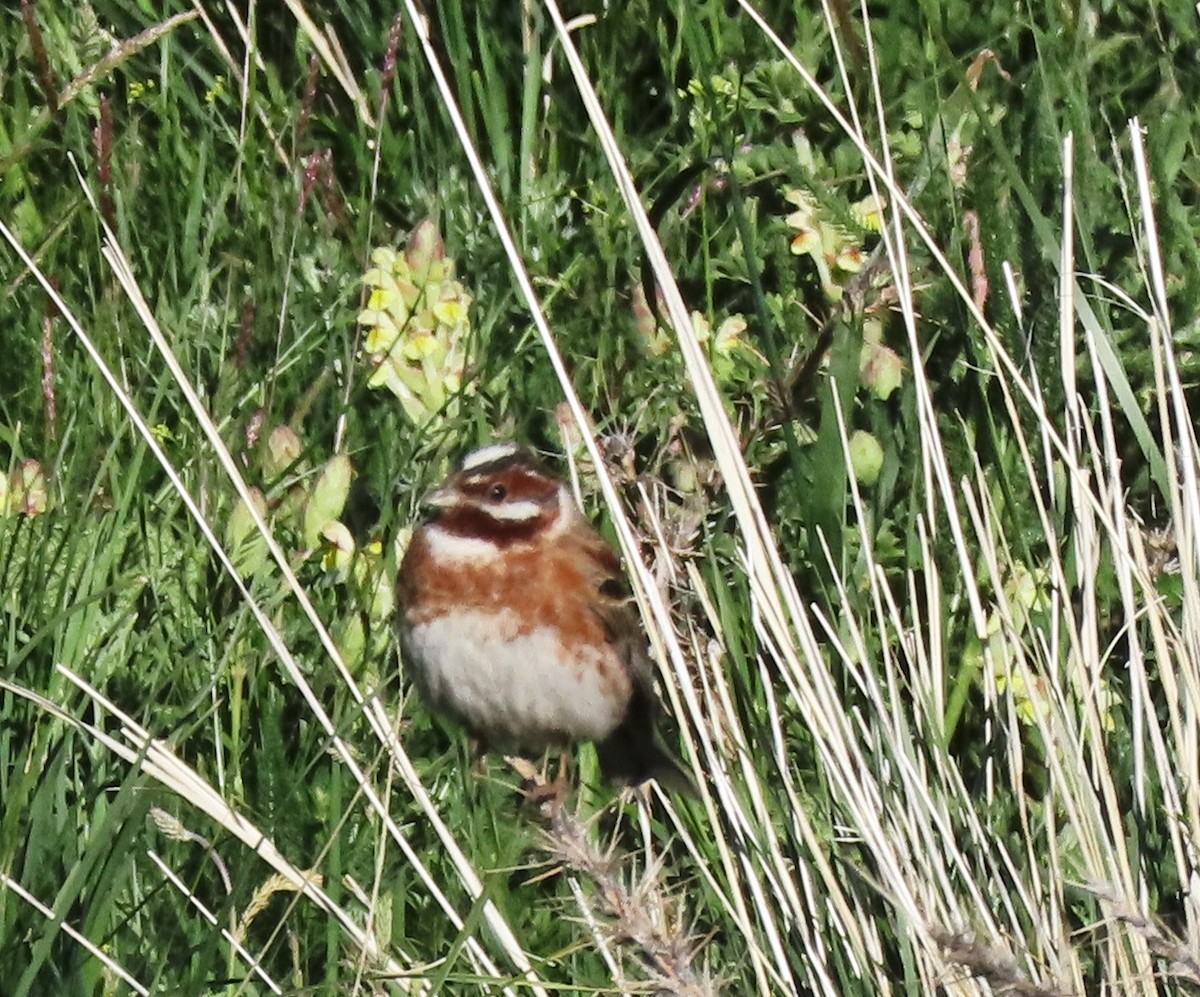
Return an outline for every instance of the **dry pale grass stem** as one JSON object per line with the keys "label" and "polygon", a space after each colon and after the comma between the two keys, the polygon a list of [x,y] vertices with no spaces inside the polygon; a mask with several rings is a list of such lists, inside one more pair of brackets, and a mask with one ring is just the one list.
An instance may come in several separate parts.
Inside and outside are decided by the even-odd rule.
{"label": "dry pale grass stem", "polygon": [[[278,893],[296,894],[300,891],[298,885],[286,876],[276,873],[267,878],[255,892],[238,922],[236,937],[239,942],[244,942],[253,923],[268,907],[272,898]],[[324,886],[324,877],[319,873],[311,870],[301,872],[306,880],[319,888]]]}
{"label": "dry pale grass stem", "polygon": [[[588,824],[570,811],[537,769],[525,759],[508,759],[529,788],[531,798],[539,800],[538,808],[545,830],[543,848],[557,865],[593,885],[591,900],[598,911],[609,920],[598,943],[607,948],[608,941],[628,953],[650,973],[643,983],[620,982],[621,987],[671,997],[714,997],[721,992],[718,982],[696,964],[703,942],[690,933],[676,903],[668,895],[661,878],[662,866],[658,863],[648,866],[640,877],[633,877],[614,847],[601,848],[590,838]],[[585,921],[597,925],[590,911],[585,911]]]}
{"label": "dry pale grass stem", "polygon": [[1144,914],[1136,903],[1121,897],[1115,890],[1094,885],[1087,889],[1100,900],[1107,915],[1130,929],[1144,940],[1151,953],[1167,963],[1162,975],[1200,988],[1200,953],[1172,932],[1166,929],[1161,922]]}
{"label": "dry pale grass stem", "polygon": [[1071,991],[1061,987],[1043,985],[1031,980],[1011,953],[993,944],[988,944],[968,935],[950,932],[933,926],[930,930],[932,939],[940,946],[948,959],[962,967],[973,977],[985,981],[995,993],[1023,997],[1062,997]]}
{"label": "dry pale grass stem", "polygon": [[159,831],[172,840],[190,842],[200,845],[204,850],[219,872],[226,894],[229,895],[233,893],[232,882],[227,865],[213,845],[207,838],[185,827],[179,819],[160,807],[151,807],[149,817]]}

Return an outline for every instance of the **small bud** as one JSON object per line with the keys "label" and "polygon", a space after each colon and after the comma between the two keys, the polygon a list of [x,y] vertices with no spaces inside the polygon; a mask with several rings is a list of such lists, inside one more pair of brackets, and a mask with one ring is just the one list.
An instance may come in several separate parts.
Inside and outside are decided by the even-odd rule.
{"label": "small bud", "polygon": [[432,279],[440,279],[440,268],[434,266],[445,259],[445,249],[444,242],[436,224],[432,219],[427,218],[419,222],[410,235],[406,249],[406,255],[409,266],[418,283],[424,283]]}
{"label": "small bud", "polygon": [[644,349],[653,356],[661,356],[669,350],[672,344],[670,338],[665,334],[647,300],[643,286],[639,282],[632,291],[632,311],[635,330]]}
{"label": "small bud", "polygon": [[697,468],[691,460],[681,458],[669,462],[664,469],[673,487],[679,492],[685,495],[694,494],[700,491],[700,483]]}
{"label": "small bud", "polygon": [[338,581],[343,581],[347,578],[354,559],[356,545],[348,528],[339,521],[333,521],[326,524],[321,530],[321,538],[324,542],[324,551],[321,562],[323,570],[334,575]]}
{"label": "small bud", "polygon": [[309,550],[315,549],[321,539],[322,531],[327,525],[340,518],[348,496],[353,472],[349,456],[339,453],[328,461],[310,491],[304,510],[303,533],[305,546]]}
{"label": "small bud", "polygon": [[856,479],[860,484],[869,487],[874,485],[878,479],[882,467],[884,456],[882,448],[874,436],[862,430],[853,432],[849,440],[849,451],[852,468]]}
{"label": "small bud", "polygon": [[9,491],[9,505],[15,511],[32,517],[45,513],[49,507],[49,494],[44,470],[37,460],[26,460],[12,472]]}
{"label": "small bud", "polygon": [[716,332],[713,345],[716,353],[723,355],[729,354],[741,344],[741,338],[747,328],[747,322],[741,314],[733,314],[722,321]]}
{"label": "small bud", "polygon": [[303,446],[297,434],[287,425],[281,425],[274,428],[266,439],[262,460],[262,470],[264,478],[271,482],[282,474],[298,460],[303,452]]}
{"label": "small bud", "polygon": [[860,356],[860,373],[862,382],[875,397],[885,401],[902,383],[904,367],[903,361],[895,351],[885,346],[864,342]]}
{"label": "small bud", "polygon": [[882,230],[883,220],[883,215],[887,208],[887,199],[881,196],[869,195],[850,206],[850,212],[855,221],[864,231],[878,233]]}

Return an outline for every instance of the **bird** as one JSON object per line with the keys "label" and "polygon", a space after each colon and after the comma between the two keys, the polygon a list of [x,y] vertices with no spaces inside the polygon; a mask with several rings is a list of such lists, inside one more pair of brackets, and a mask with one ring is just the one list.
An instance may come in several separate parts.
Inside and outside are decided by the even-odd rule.
{"label": "bird", "polygon": [[531,450],[507,442],[488,444],[467,454],[439,487],[424,498],[435,514],[415,530],[397,575],[398,629],[403,659],[420,698],[427,707],[464,727],[483,746],[534,756],[580,742],[595,742],[603,778],[617,786],[638,785],[652,779],[671,792],[695,796],[693,781],[655,738],[657,704],[651,661],[618,554],[579,511],[565,482],[551,474]]}

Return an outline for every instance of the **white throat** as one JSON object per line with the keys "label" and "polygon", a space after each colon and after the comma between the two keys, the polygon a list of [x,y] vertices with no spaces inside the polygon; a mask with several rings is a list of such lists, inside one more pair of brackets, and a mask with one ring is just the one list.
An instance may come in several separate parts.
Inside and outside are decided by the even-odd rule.
{"label": "white throat", "polygon": [[501,551],[494,542],[484,539],[452,533],[436,522],[428,525],[426,534],[431,554],[436,561],[459,562],[465,561],[480,564],[492,561],[500,557]]}

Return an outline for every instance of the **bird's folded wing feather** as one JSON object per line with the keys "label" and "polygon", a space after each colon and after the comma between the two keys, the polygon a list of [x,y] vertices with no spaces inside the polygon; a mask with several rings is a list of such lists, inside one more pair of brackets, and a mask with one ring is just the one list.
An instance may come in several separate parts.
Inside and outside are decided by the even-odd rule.
{"label": "bird's folded wing feather", "polygon": [[641,692],[652,692],[654,683],[653,666],[648,654],[640,620],[627,578],[618,557],[606,541],[593,532],[585,542],[589,579],[595,594],[592,608],[604,628],[606,636],[628,669],[630,676]]}

